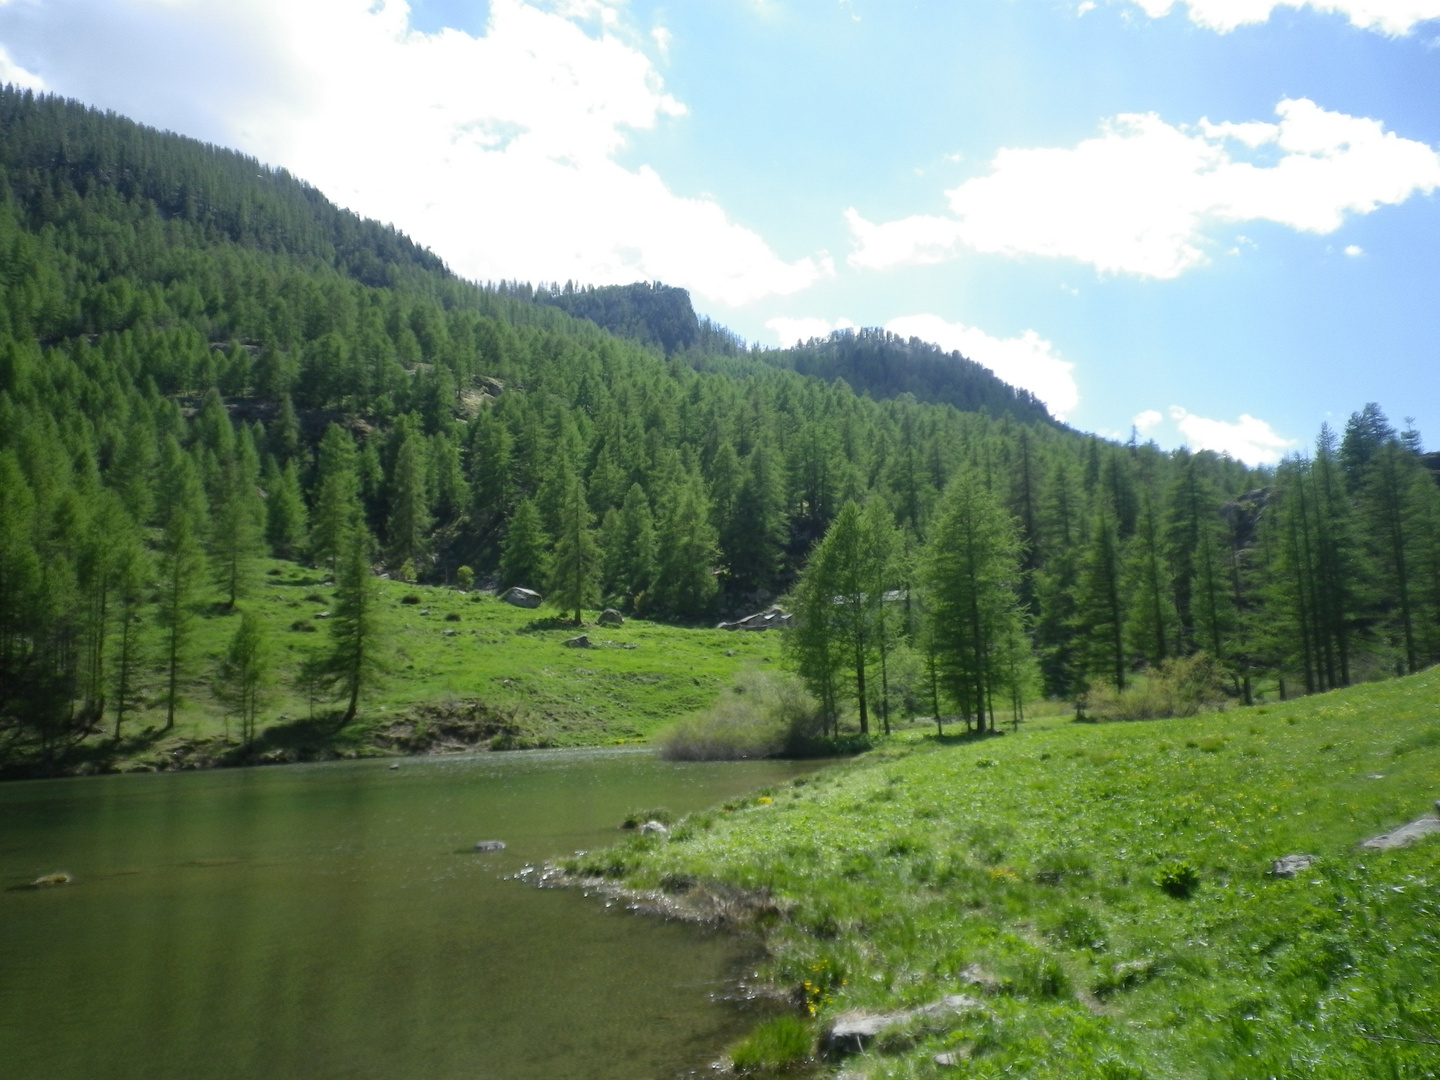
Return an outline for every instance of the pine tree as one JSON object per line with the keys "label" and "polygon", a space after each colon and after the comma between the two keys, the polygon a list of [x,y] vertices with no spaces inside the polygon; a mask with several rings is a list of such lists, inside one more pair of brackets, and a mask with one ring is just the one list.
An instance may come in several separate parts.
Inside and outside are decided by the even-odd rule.
{"label": "pine tree", "polygon": [[216,694],[227,707],[226,740],[229,739],[228,716],[233,713],[240,720],[242,744],[248,749],[254,741],[259,714],[271,679],[271,660],[269,643],[261,620],[251,612],[244,612],[217,673]]}
{"label": "pine tree", "polygon": [[660,613],[687,619],[696,619],[709,614],[718,591],[715,568],[718,557],[718,541],[702,480],[696,475],[682,480],[671,489],[667,508],[657,531],[656,571],[653,581],[653,608]]}
{"label": "pine tree", "polygon": [[167,445],[162,504],[165,508],[160,545],[161,580],[159,618],[165,633],[166,707],[165,731],[173,728],[182,679],[189,668],[189,651],[204,565],[201,538],[207,530],[205,505],[197,472],[190,458],[172,440]]}
{"label": "pine tree", "polygon": [[550,575],[549,539],[545,532],[539,512],[533,500],[522,499],[512,514],[502,548],[501,563],[502,582],[507,586],[519,586],[532,589],[545,588]]}
{"label": "pine tree", "polygon": [[308,515],[302,494],[296,462],[291,457],[282,470],[274,473],[266,504],[266,534],[273,554],[278,558],[296,560],[304,554],[308,541]]}
{"label": "pine tree", "polygon": [[559,508],[559,529],[555,543],[551,568],[550,600],[562,610],[573,610],[575,626],[582,625],[582,608],[599,600],[599,574],[601,566],[601,553],[594,536],[593,521],[584,484],[578,476],[573,476]]}
{"label": "pine tree", "polygon": [[210,546],[215,577],[231,608],[253,588],[256,561],[264,549],[265,508],[259,493],[259,469],[255,449],[248,430],[242,426],[234,451],[220,462],[219,498],[215,502],[211,513],[212,529]]}
{"label": "pine tree", "polygon": [[1013,644],[1012,623],[1021,617],[1017,589],[1020,573],[1020,540],[1016,525],[973,470],[962,469],[951,482],[938,508],[926,554],[925,573],[928,618],[940,683],[956,704],[962,716],[984,730],[988,716],[993,729],[993,696],[996,690],[1007,691],[1015,664],[1004,651]]}
{"label": "pine tree", "polygon": [[360,484],[357,472],[357,456],[351,436],[336,424],[330,424],[320,446],[318,478],[311,541],[313,556],[318,564],[334,569],[341,545],[349,534],[363,524],[363,512],[360,501]]}
{"label": "pine tree", "polygon": [[416,432],[406,431],[401,438],[389,484],[390,517],[388,522],[389,562],[395,568],[410,564],[420,567],[425,560],[427,536],[432,523],[429,507],[427,476],[427,456],[424,438]]}
{"label": "pine tree", "polygon": [[1124,690],[1127,666],[1123,637],[1127,612],[1123,594],[1121,553],[1114,523],[1109,513],[1103,510],[1095,518],[1081,565],[1076,598],[1077,620],[1083,645],[1082,659],[1078,667],[1077,701],[1089,679],[1099,675],[1109,677],[1117,689]]}
{"label": "pine tree", "polygon": [[1172,633],[1175,622],[1170,590],[1172,578],[1164,553],[1159,516],[1152,496],[1146,491],[1141,497],[1135,532],[1129,544],[1125,564],[1123,590],[1128,600],[1126,630],[1131,652],[1154,664],[1163,663],[1172,653]]}
{"label": "pine tree", "polygon": [[330,648],[324,664],[325,681],[335,695],[347,703],[339,725],[342,729],[355,719],[362,691],[376,683],[380,672],[383,635],[380,618],[379,586],[370,564],[373,540],[364,528],[355,528],[343,537],[336,564],[336,599],[330,625]]}

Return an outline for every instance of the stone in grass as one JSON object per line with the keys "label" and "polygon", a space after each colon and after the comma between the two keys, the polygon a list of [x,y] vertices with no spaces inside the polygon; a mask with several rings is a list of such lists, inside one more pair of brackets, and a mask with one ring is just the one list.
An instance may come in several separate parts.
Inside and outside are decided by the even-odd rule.
{"label": "stone in grass", "polygon": [[640,825],[639,832],[643,834],[651,834],[668,835],[669,831],[668,827],[660,821],[654,820],[649,820]]}
{"label": "stone in grass", "polygon": [[625,621],[620,612],[612,608],[607,608],[600,615],[598,621],[599,625],[615,627],[623,626]]}
{"label": "stone in grass", "polygon": [[542,598],[540,594],[532,590],[516,586],[507,590],[501,598],[504,602],[513,606],[530,609],[538,608],[542,602]]}
{"label": "stone in grass", "polygon": [[568,639],[563,642],[563,645],[568,648],[592,648],[590,640],[587,635],[582,634]]}
{"label": "stone in grass", "polygon": [[[1362,843],[1362,847],[1375,850],[1388,850],[1407,846],[1431,833],[1440,833],[1440,817],[1427,816],[1413,821],[1394,830],[1371,838]],[[1436,810],[1440,813],[1440,802],[1436,803]]]}
{"label": "stone in grass", "polygon": [[937,1002],[921,1007],[882,1013],[852,1012],[842,1013],[833,1020],[824,1033],[823,1043],[828,1053],[845,1054],[859,1053],[883,1031],[916,1021],[932,1021],[967,1012],[984,1011],[984,1006],[976,999],[967,995],[950,995]]}
{"label": "stone in grass", "polygon": [[1318,860],[1318,856],[1299,854],[1286,856],[1273,862],[1270,872],[1272,876],[1279,878],[1293,879],[1299,873],[1310,869]]}
{"label": "stone in grass", "polygon": [[503,850],[507,847],[504,841],[496,840],[486,840],[475,843],[475,852],[494,852]]}
{"label": "stone in grass", "polygon": [[962,1048],[957,1050],[936,1054],[933,1059],[936,1064],[945,1067],[956,1067],[964,1065],[969,1061],[971,1054],[969,1048]]}

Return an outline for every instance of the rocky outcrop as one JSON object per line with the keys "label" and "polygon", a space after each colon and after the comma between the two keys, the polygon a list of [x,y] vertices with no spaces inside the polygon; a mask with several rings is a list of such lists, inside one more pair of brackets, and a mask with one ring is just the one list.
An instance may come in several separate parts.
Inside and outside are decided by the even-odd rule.
{"label": "rocky outcrop", "polygon": [[530,609],[538,608],[543,601],[542,595],[532,590],[516,586],[509,589],[500,598],[505,602],[514,606]]}
{"label": "rocky outcrop", "polygon": [[562,644],[568,648],[591,648],[592,644],[587,635],[582,634],[565,640]]}

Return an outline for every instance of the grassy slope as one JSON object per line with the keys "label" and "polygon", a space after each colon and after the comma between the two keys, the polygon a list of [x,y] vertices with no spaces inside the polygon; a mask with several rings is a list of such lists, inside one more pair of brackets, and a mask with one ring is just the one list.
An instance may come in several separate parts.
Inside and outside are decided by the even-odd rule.
{"label": "grassy slope", "polygon": [[[1361,851],[1358,841],[1431,811],[1440,791],[1440,670],[1284,704],[1182,720],[1103,726],[1044,721],[1005,737],[941,742],[916,730],[853,764],[684,823],[667,843],[642,837],[599,861],[637,887],[688,876],[771,890],[788,913],[769,928],[772,978],[813,1003],[819,1019],[845,1008],[924,1003],[967,988],[960,971],[976,963],[1009,986],[986,1000],[992,1017],[973,1017],[860,1059],[858,1072],[874,1076],[956,1075],[932,1060],[939,1050],[973,1052],[962,1074],[980,1077],[1386,1077],[1440,1075],[1440,1034],[1440,837],[1394,852]],[[1153,883],[1159,866],[1177,858],[1194,864],[1203,882],[1190,899],[1172,899]],[[1292,853],[1318,854],[1321,863],[1292,881],[1267,876],[1271,860]]]}
{"label": "grassy slope", "polygon": [[[688,629],[631,619],[621,628],[586,627],[595,649],[566,649],[561,643],[578,632],[547,608],[531,611],[506,605],[492,596],[384,581],[381,596],[387,671],[379,687],[362,700],[361,722],[330,742],[338,752],[363,751],[370,729],[384,725],[414,705],[475,698],[511,714],[523,733],[519,745],[592,745],[647,738],[668,721],[708,705],[744,664],[778,660],[779,642],[771,635]],[[302,659],[328,643],[327,622],[314,616],[332,607],[335,595],[322,572],[279,561],[264,563],[267,571],[244,608],[260,615],[267,627],[276,679],[262,717],[262,728],[308,717],[310,703],[292,684]],[[182,743],[216,739],[224,730],[224,714],[209,685],[239,618],[217,607],[197,621],[190,680],[174,732],[157,742],[136,742],[128,755],[136,761],[156,763]],[[151,708],[126,721],[127,730],[163,725],[163,670],[153,665],[146,675]],[[158,638],[149,643],[157,665],[160,654]],[[291,629],[297,623],[317,628],[313,633]],[[329,701],[316,702],[317,713],[333,707]],[[419,604],[402,604],[406,595],[419,597]]]}

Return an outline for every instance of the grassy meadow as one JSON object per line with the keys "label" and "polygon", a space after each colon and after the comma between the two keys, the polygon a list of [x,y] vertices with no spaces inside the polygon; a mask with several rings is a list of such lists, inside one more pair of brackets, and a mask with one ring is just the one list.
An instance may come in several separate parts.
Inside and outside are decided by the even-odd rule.
{"label": "grassy meadow", "polygon": [[[915,727],[855,761],[679,822],[668,839],[647,835],[566,865],[572,873],[609,876],[631,889],[683,893],[706,886],[767,892],[774,903],[756,905],[770,957],[762,974],[788,995],[810,1033],[799,1039],[790,1017],[773,1022],[733,1052],[733,1062],[763,1072],[808,1056],[826,1019],[848,1009],[891,1010],[968,992],[981,1006],[947,1021],[914,1024],[888,1034],[843,1067],[855,1077],[1208,1078],[1433,1077],[1440,1068],[1440,836],[1388,853],[1359,848],[1360,841],[1430,812],[1440,794],[1440,670],[1279,704],[1165,721],[1085,725],[1050,716],[1002,736],[941,738]],[[1293,881],[1270,876],[1271,861],[1294,853],[1319,857]]]}
{"label": "grassy meadow", "polygon": [[[460,743],[496,741],[484,732],[500,729],[501,745],[510,748],[595,745],[644,740],[675,718],[708,706],[743,667],[778,661],[779,643],[774,634],[736,633],[629,620],[621,628],[588,625],[581,632],[550,607],[528,610],[507,605],[491,594],[381,581],[384,672],[377,687],[363,696],[359,720],[344,731],[334,732],[334,703],[324,696],[312,700],[296,679],[305,658],[328,646],[327,619],[316,617],[332,608],[336,593],[324,572],[281,561],[266,561],[258,587],[240,606],[262,618],[269,644],[271,676],[255,751],[262,759],[426,749],[425,724],[437,725],[459,716],[453,735]],[[173,731],[159,735],[165,719],[163,650],[158,632],[150,631],[144,680],[147,707],[126,717],[120,752],[107,751],[109,763],[123,768],[161,767],[187,761],[197,764],[237,750],[225,740],[227,717],[212,688],[216,671],[239,621],[239,615],[216,605],[196,620],[181,708]],[[562,643],[584,631],[594,647],[570,649]],[[228,721],[231,741],[238,739],[238,725]],[[478,714],[466,706],[483,702]]]}

